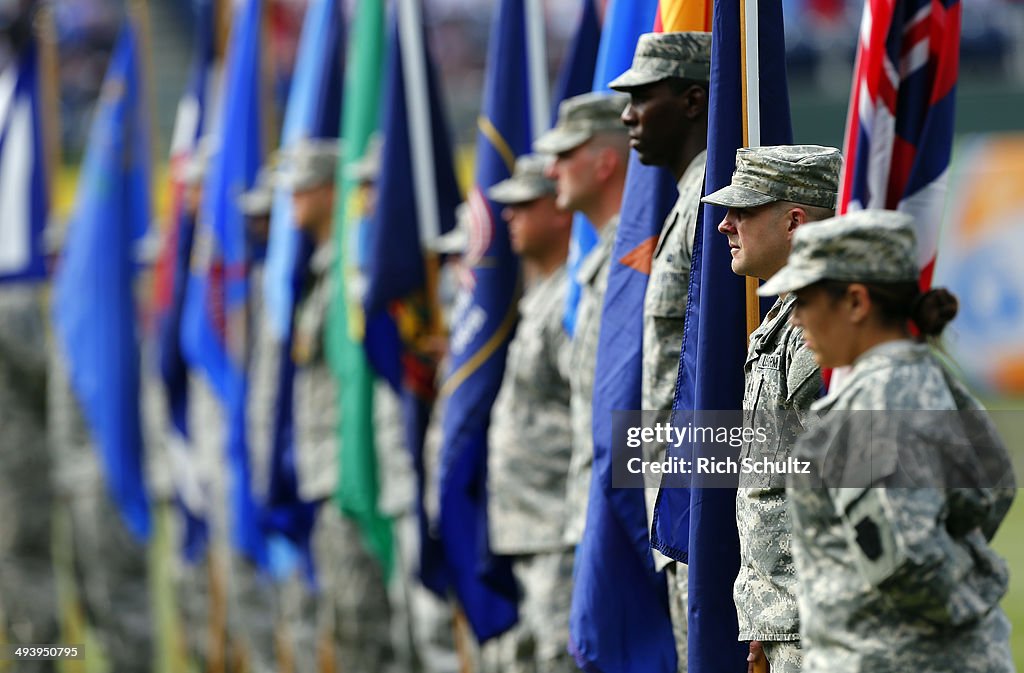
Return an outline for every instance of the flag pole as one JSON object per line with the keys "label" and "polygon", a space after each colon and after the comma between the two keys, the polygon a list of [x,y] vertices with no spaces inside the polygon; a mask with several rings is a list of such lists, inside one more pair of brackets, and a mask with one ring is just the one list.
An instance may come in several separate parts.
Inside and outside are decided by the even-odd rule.
{"label": "flag pole", "polygon": [[158,127],[156,121],[155,86],[154,86],[151,23],[148,5],[148,0],[132,0],[130,7],[130,12],[136,23],[139,37],[139,48],[143,70],[140,74],[140,79],[143,90],[142,98],[146,101],[149,112],[148,118],[150,151],[148,159],[150,174],[152,176],[152,164],[158,147],[160,143]]}
{"label": "flag pole", "polygon": [[423,35],[423,19],[419,0],[398,0],[398,21],[405,89],[409,111],[408,120],[413,170],[414,187],[419,210],[418,217],[421,241],[426,242],[437,238],[440,233],[435,168],[432,158],[431,135],[432,121],[427,86],[427,73]]}
{"label": "flag pole", "polygon": [[[743,128],[743,147],[760,147],[760,114],[758,22],[758,11],[757,0],[743,0],[740,4],[741,70],[742,80],[741,85]],[[747,338],[760,325],[760,307],[757,292],[759,283],[757,278],[748,276],[745,279],[746,295],[746,320]]]}
{"label": "flag pole", "polygon": [[525,0],[525,22],[527,34],[527,59],[530,87],[532,132],[534,139],[548,129],[550,121],[550,109],[546,49],[546,41],[543,6],[540,0]]}
{"label": "flag pole", "polygon": [[[431,106],[427,89],[428,75],[426,66],[422,10],[419,0],[398,0],[398,22],[407,106],[411,113],[407,115],[416,202],[418,207],[418,221],[421,245],[433,240],[440,235],[440,216],[436,188],[436,168],[433,159]],[[424,253],[426,296],[430,309],[429,337],[442,336],[444,332],[438,289],[440,270],[439,256],[434,252],[425,248]]]}
{"label": "flag pole", "polygon": [[[228,572],[224,564],[227,559],[216,544],[211,544],[206,556],[208,589],[207,654],[205,673],[226,673],[227,669],[228,626],[227,603]],[[217,97],[222,99],[226,77],[223,73],[227,59],[227,49],[234,17],[231,11],[231,4],[226,0],[213,0],[214,40],[214,56],[222,75],[216,85],[219,90]],[[226,105],[226,101],[220,100],[219,105]],[[225,423],[229,422],[225,413]]]}

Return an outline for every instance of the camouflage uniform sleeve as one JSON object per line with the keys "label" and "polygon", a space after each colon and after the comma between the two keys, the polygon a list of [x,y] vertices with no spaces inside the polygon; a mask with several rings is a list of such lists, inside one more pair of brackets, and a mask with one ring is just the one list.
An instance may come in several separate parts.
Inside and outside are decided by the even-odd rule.
{"label": "camouflage uniform sleeve", "polygon": [[0,325],[0,356],[18,379],[21,387],[41,396],[45,386],[47,356],[43,322],[42,309],[37,291],[31,287],[6,288],[0,295],[0,311],[3,315]]}
{"label": "camouflage uniform sleeve", "polygon": [[880,592],[891,605],[913,623],[939,628],[963,626],[979,620],[998,604],[1008,585],[1008,571],[1005,563],[988,546],[980,527],[975,527],[960,538],[952,536],[946,526],[949,508],[945,490],[934,488],[891,488],[877,486],[861,489],[836,489],[836,502],[844,530],[861,577],[872,589]]}

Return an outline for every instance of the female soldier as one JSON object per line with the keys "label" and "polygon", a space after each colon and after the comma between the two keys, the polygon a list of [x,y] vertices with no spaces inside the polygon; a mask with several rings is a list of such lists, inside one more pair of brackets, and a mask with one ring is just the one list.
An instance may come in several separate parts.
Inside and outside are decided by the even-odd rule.
{"label": "female soldier", "polygon": [[[796,291],[794,324],[803,327],[806,343],[823,369],[853,365],[846,378],[811,408],[821,415],[793,449],[798,460],[809,461],[809,474],[789,474],[788,483],[805,673],[1012,671],[1008,620],[998,604],[1008,585],[1007,565],[988,545],[1015,495],[1007,454],[979,403],[942,366],[924,340],[937,336],[957,312],[957,300],[943,289],[919,293],[912,218],[892,211],[862,211],[798,229],[787,265],[759,291],[764,296]],[[911,338],[910,322],[920,337]]]}

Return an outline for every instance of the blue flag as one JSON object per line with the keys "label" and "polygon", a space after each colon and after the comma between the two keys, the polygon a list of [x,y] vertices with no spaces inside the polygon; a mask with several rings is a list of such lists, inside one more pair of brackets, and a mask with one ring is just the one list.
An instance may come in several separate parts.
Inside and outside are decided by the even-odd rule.
{"label": "blue flag", "polygon": [[[263,514],[262,527],[267,536],[268,565],[272,574],[278,578],[288,577],[297,561],[303,565],[307,577],[312,583],[314,576],[311,540],[318,504],[305,502],[299,496],[295,457],[294,398],[295,361],[290,357],[294,335],[290,333],[280,346],[282,356],[278,360],[277,388],[275,396],[274,416],[271,423],[269,480]],[[299,262],[292,280],[294,293],[300,292],[312,246],[303,240],[298,251]]]}
{"label": "blue flag", "polygon": [[45,278],[46,273],[44,253],[43,234],[48,215],[47,159],[43,139],[39,48],[34,38],[30,38],[0,75],[0,82],[10,79],[12,86],[9,96],[0,101],[0,201],[3,205],[4,215],[0,222],[0,282]]}
{"label": "blue flag", "polygon": [[[598,50],[592,86],[592,91],[609,91],[608,83],[629,68],[632,62],[636,44],[641,34],[652,31],[658,7],[658,0],[609,0],[605,21],[606,29],[602,32]],[[574,335],[577,308],[580,296],[580,287],[577,277],[580,265],[598,241],[597,231],[584,215],[577,213],[574,217],[567,264],[568,272],[568,284],[566,300],[565,328],[570,335]]]}
{"label": "blue flag", "polygon": [[593,400],[594,463],[588,501],[586,525],[576,556],[572,607],[570,618],[571,647],[581,669],[603,673],[675,672],[677,660],[664,574],[655,571],[647,528],[646,508],[643,488],[612,488],[612,419],[614,410],[641,409],[643,322],[642,308],[650,271],[651,257],[665,219],[678,196],[675,181],[667,170],[642,165],[634,152],[631,157],[602,314]]}
{"label": "blue flag", "polygon": [[[189,369],[181,345],[181,323],[195,232],[195,215],[186,211],[184,187],[179,177],[186,164],[197,150],[208,121],[208,91],[215,77],[213,0],[203,0],[194,4],[196,32],[191,70],[186,88],[178,104],[170,151],[171,192],[172,196],[169,230],[155,270],[153,299],[157,339],[157,365],[167,401],[171,425],[168,438],[171,451],[189,452],[188,403]],[[182,553],[187,561],[194,562],[202,558],[208,543],[208,525],[199,503],[191,500],[200,485],[193,481],[189,483],[175,483],[175,501],[183,522]],[[189,480],[192,475],[177,475],[176,482]]]}
{"label": "blue flag", "polygon": [[452,321],[449,367],[440,393],[445,405],[440,473],[440,529],[448,570],[459,601],[478,640],[484,641],[510,628],[517,621],[516,588],[509,558],[491,555],[487,535],[487,429],[490,410],[503,377],[506,353],[518,316],[519,272],[499,206],[485,197],[485,189],[510,176],[517,156],[530,151],[532,138],[525,9],[523,0],[501,0],[491,28],[485,89],[477,142],[476,183],[469,196],[473,232],[464,261],[470,276],[459,289]]}
{"label": "blue flag", "polygon": [[226,422],[226,459],[228,474],[231,542],[238,551],[261,566],[266,560],[258,509],[251,490],[249,457],[245,434],[247,334],[248,265],[245,220],[236,203],[236,196],[253,185],[262,159],[260,79],[260,54],[261,0],[249,0],[237,6],[227,56],[226,78],[218,127],[220,147],[213,156],[205,180],[196,233],[200,253],[194,261],[183,313],[183,347],[191,365],[201,367],[221,402]]}
{"label": "blue flag", "polygon": [[[447,588],[440,542],[430,531],[423,500],[425,477],[424,441],[431,407],[435,397],[435,365],[431,355],[422,351],[423,338],[430,335],[437,320],[428,287],[421,228],[427,206],[435,209],[430,218],[437,222],[438,233],[448,232],[454,226],[455,210],[461,199],[456,180],[448,127],[433,62],[423,33],[421,40],[423,53],[416,56],[425,66],[427,101],[417,101],[404,71],[402,34],[395,11],[391,23],[383,102],[381,174],[377,184],[377,207],[365,235],[366,256],[363,262],[367,290],[364,299],[367,356],[379,375],[386,378],[403,400],[406,445],[410,449],[417,487],[416,506],[420,532],[419,575],[424,585],[441,595]],[[429,115],[426,126],[430,131],[429,156],[417,163],[410,131],[411,114]],[[432,168],[431,192],[433,205],[419,202],[415,174],[427,161]]]}
{"label": "blue flag", "polygon": [[54,283],[54,321],[56,334],[68,364],[70,381],[90,429],[110,495],[130,532],[140,539],[148,539],[151,523],[143,476],[143,450],[140,416],[140,364],[139,335],[133,291],[136,274],[133,249],[150,223],[149,133],[136,31],[129,20],[122,29],[106,75],[81,174],[75,209],[70,221],[62,259]]}
{"label": "blue flag", "polygon": [[[338,0],[312,0],[306,11],[282,132],[281,145],[284,149],[303,138],[335,138],[339,135],[345,48],[342,11]],[[264,287],[257,290],[264,292],[266,313],[275,334],[282,340],[291,332],[291,321],[297,292],[291,283],[301,252],[301,234],[294,225],[290,192],[276,189],[272,206],[270,234],[264,273]]]}
{"label": "blue flag", "polygon": [[[656,510],[652,545],[667,555],[689,563],[689,671],[696,673],[743,670],[747,647],[737,642],[738,625],[731,591],[738,571],[739,553],[735,516],[735,492],[727,489],[661,489]],[[746,355],[745,280],[732,272],[726,238],[717,232],[717,224],[724,218],[724,209],[706,205],[696,233],[675,408],[686,410],[728,410],[741,408],[744,382],[743,365]],[[744,146],[741,82],[741,27],[737,3],[714,0],[712,63],[710,86],[708,152],[705,194],[730,184],[737,148]],[[760,145],[792,143],[781,4],[760,3],[758,35],[747,37],[747,44],[758,44],[760,71]]]}

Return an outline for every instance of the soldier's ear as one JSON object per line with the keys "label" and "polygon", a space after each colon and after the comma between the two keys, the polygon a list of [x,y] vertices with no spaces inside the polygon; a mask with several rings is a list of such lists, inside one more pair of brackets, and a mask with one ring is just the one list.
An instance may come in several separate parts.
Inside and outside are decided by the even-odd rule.
{"label": "soldier's ear", "polygon": [[847,288],[846,299],[849,305],[849,313],[850,321],[854,323],[862,323],[867,320],[871,313],[872,305],[870,294],[866,285],[859,283],[850,283]]}
{"label": "soldier's ear", "polygon": [[683,96],[687,116],[691,119],[696,119],[707,114],[709,98],[707,90],[698,84],[692,84],[684,91]]}
{"label": "soldier's ear", "polygon": [[594,175],[600,181],[605,181],[615,173],[619,160],[619,155],[615,150],[609,147],[602,147],[596,155],[594,159]]}
{"label": "soldier's ear", "polygon": [[798,227],[806,223],[808,219],[806,211],[801,206],[792,206],[787,213],[787,220],[788,230],[791,235]]}

